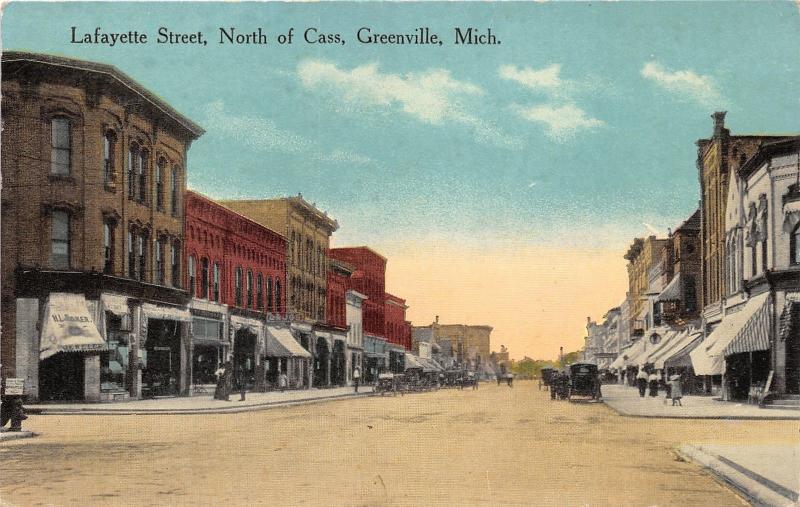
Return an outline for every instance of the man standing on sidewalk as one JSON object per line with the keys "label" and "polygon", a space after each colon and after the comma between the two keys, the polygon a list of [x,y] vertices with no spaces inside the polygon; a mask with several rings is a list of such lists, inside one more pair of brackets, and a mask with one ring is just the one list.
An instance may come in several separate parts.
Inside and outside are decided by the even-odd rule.
{"label": "man standing on sidewalk", "polygon": [[643,367],[639,367],[638,373],[636,377],[636,381],[639,392],[640,397],[644,398],[646,393],[647,386],[648,376],[646,372]]}
{"label": "man standing on sidewalk", "polygon": [[356,367],[353,372],[353,378],[355,393],[358,393],[359,384],[360,380],[360,368]]}

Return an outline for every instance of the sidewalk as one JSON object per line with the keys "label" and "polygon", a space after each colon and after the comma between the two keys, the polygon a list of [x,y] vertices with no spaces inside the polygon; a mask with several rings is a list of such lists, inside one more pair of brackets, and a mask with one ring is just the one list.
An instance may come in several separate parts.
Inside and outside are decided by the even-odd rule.
{"label": "sidewalk", "polygon": [[755,505],[761,505],[778,507],[797,505],[800,489],[800,445],[793,446],[777,445],[740,445],[683,445],[679,452],[684,457],[699,464],[742,493]]}
{"label": "sidewalk", "polygon": [[709,396],[685,396],[681,399],[683,406],[672,406],[670,399],[664,404],[665,396],[663,390],[656,399],[648,396],[640,399],[637,388],[610,384],[604,384],[602,388],[603,402],[622,416],[659,418],[720,419],[800,420],[800,410],[771,410],[759,408],[755,405],[738,402],[725,402],[716,400]]}
{"label": "sidewalk", "polygon": [[373,389],[371,386],[362,386],[356,394],[351,387],[319,389],[294,390],[282,392],[254,393],[247,392],[246,401],[239,401],[239,393],[232,393],[229,401],[214,400],[212,395],[153,399],[111,403],[74,403],[54,404],[48,403],[25,405],[26,414],[47,415],[134,415],[157,414],[195,414],[234,413],[261,410],[269,408],[367,396],[371,394]]}
{"label": "sidewalk", "polygon": [[0,430],[0,442],[18,439],[31,438],[38,435],[34,433],[29,431],[22,431],[14,432],[8,431],[5,427]]}

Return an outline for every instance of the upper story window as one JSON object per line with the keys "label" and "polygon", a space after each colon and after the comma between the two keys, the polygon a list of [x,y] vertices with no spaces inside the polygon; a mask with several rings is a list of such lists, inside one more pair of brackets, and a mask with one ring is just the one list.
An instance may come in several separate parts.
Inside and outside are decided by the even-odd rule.
{"label": "upper story window", "polygon": [[242,267],[236,267],[235,272],[235,287],[234,285],[235,293],[235,306],[242,306]]}
{"label": "upper story window", "polygon": [[180,168],[177,166],[173,166],[171,177],[171,212],[173,216],[178,216],[179,212],[180,200]]}
{"label": "upper story window", "polygon": [[144,282],[147,278],[147,259],[148,233],[146,230],[142,230],[137,238],[137,245],[136,252],[138,259],[137,279]]}
{"label": "upper story window", "polygon": [[164,209],[164,184],[163,182],[164,174],[166,171],[166,162],[164,158],[160,158],[155,168],[155,173],[154,177],[156,190],[156,205],[157,209],[162,210]]}
{"label": "upper story window", "polygon": [[147,203],[147,182],[148,152],[143,149],[139,151],[139,162],[137,166],[138,171],[137,175],[138,195],[138,200],[143,203]]}
{"label": "upper story window", "polygon": [[263,309],[263,277],[261,273],[258,273],[256,281],[256,309]]}
{"label": "upper story window", "polygon": [[267,309],[266,307],[267,312],[273,312],[273,283],[271,277],[267,277],[267,302],[266,300]]}
{"label": "upper story window", "polygon": [[219,301],[220,297],[220,271],[219,264],[215,262],[213,266],[213,301]]}
{"label": "upper story window", "polygon": [[188,273],[188,286],[189,294],[193,297],[195,297],[196,278],[195,265],[195,259],[193,256],[189,256],[187,269]]}
{"label": "upper story window", "polygon": [[276,313],[281,313],[281,284],[279,279],[275,281],[274,305],[274,309]]}
{"label": "upper story window", "polygon": [[181,287],[180,278],[181,273],[180,268],[180,257],[181,255],[180,242],[176,240],[172,242],[171,251],[171,265],[172,287]]}
{"label": "upper story window", "polygon": [[136,279],[137,277],[136,273],[136,269],[135,240],[135,234],[133,230],[129,230],[128,235],[128,274],[129,278]]}
{"label": "upper story window", "polygon": [[164,251],[164,242],[159,238],[155,240],[154,251],[154,274],[155,282],[161,285],[165,285],[165,274]]}
{"label": "upper story window", "polygon": [[209,268],[209,262],[207,258],[202,258],[201,261],[201,298],[209,298],[209,277],[210,273]]}
{"label": "upper story window", "polygon": [[67,211],[60,210],[53,210],[51,216],[51,242],[50,263],[52,268],[57,269],[69,269],[70,265],[70,217]]}
{"label": "upper story window", "polygon": [[115,231],[114,222],[109,219],[105,219],[103,225],[103,234],[104,246],[103,257],[104,255],[103,264],[103,272],[107,274],[113,274],[114,270],[114,235]]}
{"label": "upper story window", "polygon": [[108,129],[103,136],[103,167],[104,183],[107,185],[111,183],[113,178],[116,140],[116,136],[114,132]]}
{"label": "upper story window", "polygon": [[71,167],[71,128],[70,119],[63,117],[55,117],[51,119],[51,175],[69,176]]}
{"label": "upper story window", "polygon": [[139,154],[139,147],[137,143],[131,143],[131,144],[128,154],[127,168],[128,190],[128,198],[132,200],[136,199],[136,192],[137,176],[139,172],[139,165],[140,161]]}
{"label": "upper story window", "polygon": [[248,270],[247,277],[247,307],[252,309],[253,301],[253,275],[252,271]]}

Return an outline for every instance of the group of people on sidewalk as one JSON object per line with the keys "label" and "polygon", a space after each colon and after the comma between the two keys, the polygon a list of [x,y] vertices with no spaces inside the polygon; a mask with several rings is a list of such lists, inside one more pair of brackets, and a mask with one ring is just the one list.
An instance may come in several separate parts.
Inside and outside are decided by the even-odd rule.
{"label": "group of people on sidewalk", "polygon": [[[230,401],[230,392],[240,392],[240,401],[246,401],[247,378],[243,369],[235,370],[230,360],[220,366],[215,372],[216,380],[216,386],[214,394],[214,399],[226,401]],[[282,392],[287,388],[288,380],[286,373],[281,373],[278,377],[278,387]]]}
{"label": "group of people on sidewalk", "polygon": [[[657,397],[661,378],[660,371],[654,370],[647,371],[644,367],[640,367],[636,377],[636,382],[640,397],[644,399],[649,388],[649,397]],[[677,374],[672,374],[666,382],[667,392],[667,399],[672,399],[672,406],[677,405],[682,406],[681,400],[682,398],[681,375]]]}

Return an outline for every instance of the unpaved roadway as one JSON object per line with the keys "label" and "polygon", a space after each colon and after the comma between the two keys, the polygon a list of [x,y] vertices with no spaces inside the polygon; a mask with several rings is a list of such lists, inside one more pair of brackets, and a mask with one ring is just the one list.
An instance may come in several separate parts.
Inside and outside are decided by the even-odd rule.
{"label": "unpaved roadway", "polygon": [[479,390],[450,390],[394,397],[372,397],[239,414],[154,416],[31,416],[25,427],[42,434],[39,438],[0,443],[0,501],[12,505],[155,505],[488,506],[694,506],[744,505],[741,499],[692,464],[679,460],[673,451],[682,443],[796,443],[797,422],[775,421],[652,420],[620,417],[602,404],[554,402],[532,382],[519,382],[513,387],[482,384]]}

